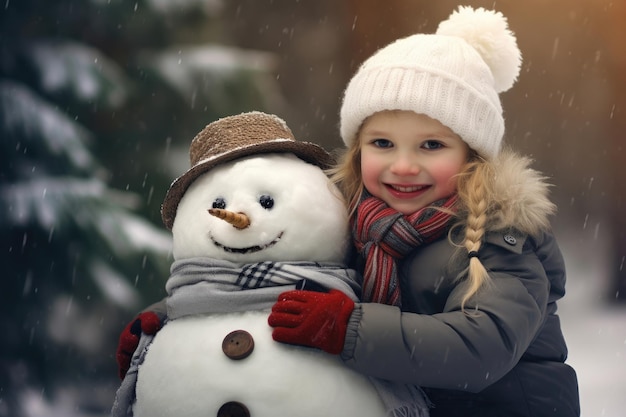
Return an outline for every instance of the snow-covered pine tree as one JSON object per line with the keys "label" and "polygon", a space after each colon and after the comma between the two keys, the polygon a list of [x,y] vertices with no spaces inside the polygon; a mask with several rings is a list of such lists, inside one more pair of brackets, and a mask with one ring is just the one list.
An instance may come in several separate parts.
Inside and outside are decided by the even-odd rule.
{"label": "snow-covered pine tree", "polygon": [[0,13],[0,263],[3,269],[0,308],[0,416],[16,417],[55,414],[68,416],[107,415],[118,383],[114,356],[118,333],[137,311],[162,297],[170,263],[170,237],[160,223],[159,206],[171,180],[186,169],[189,140],[204,126],[221,116],[254,109],[276,111],[282,104],[272,73],[273,58],[265,53],[224,47],[219,23],[220,1],[182,0],[174,2],[158,0],[23,0],[5,2]]}

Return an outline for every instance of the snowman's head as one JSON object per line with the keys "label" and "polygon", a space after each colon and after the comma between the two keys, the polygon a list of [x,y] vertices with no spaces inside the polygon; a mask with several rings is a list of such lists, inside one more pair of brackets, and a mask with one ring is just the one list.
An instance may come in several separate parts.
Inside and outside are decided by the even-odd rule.
{"label": "snowman's head", "polygon": [[[189,187],[180,200],[172,228],[173,238],[173,256],[177,260],[195,257],[208,257],[227,260],[238,263],[248,263],[264,261],[300,261],[339,262],[344,261],[349,239],[347,212],[338,191],[319,167],[308,163],[289,153],[281,153],[246,157],[220,165],[198,177]],[[238,224],[223,219],[217,216],[245,218],[244,223]]]}

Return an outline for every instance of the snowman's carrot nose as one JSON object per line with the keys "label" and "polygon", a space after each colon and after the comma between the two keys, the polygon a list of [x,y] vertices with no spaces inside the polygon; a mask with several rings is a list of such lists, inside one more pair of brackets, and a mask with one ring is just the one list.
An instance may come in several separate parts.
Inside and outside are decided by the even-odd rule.
{"label": "snowman's carrot nose", "polygon": [[228,210],[222,209],[212,209],[207,210],[212,215],[221,219],[229,223],[238,229],[244,229],[250,225],[250,220],[246,214],[242,213],[236,213]]}

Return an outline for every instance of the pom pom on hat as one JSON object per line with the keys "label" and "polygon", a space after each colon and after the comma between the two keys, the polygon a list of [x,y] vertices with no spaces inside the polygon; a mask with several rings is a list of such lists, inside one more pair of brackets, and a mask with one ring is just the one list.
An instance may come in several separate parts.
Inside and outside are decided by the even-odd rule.
{"label": "pom pom on hat", "polygon": [[473,149],[486,158],[492,158],[499,152],[504,132],[504,121],[498,93],[508,90],[515,82],[520,72],[521,56],[515,37],[508,27],[506,18],[499,12],[460,6],[446,21],[440,23],[436,34],[418,34],[400,39],[381,49],[364,62],[349,83],[345,91],[340,116],[341,135],[347,147],[352,144],[364,120],[378,112],[388,110],[405,110],[426,115],[437,120],[454,131]]}
{"label": "pom pom on hat", "polygon": [[501,13],[481,8],[475,10],[467,6],[460,6],[458,11],[453,12],[448,19],[440,23],[436,33],[438,35],[456,36],[462,38],[476,50],[491,70],[494,78],[494,87],[497,92],[504,92],[511,88],[519,76],[522,59],[514,34],[508,29],[507,20]]}

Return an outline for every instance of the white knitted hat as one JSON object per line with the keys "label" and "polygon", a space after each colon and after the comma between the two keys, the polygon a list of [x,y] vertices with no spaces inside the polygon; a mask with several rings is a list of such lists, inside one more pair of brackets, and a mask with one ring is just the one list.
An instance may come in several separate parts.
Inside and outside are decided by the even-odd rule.
{"label": "white knitted hat", "polygon": [[499,151],[504,131],[504,121],[498,93],[508,90],[515,82],[520,72],[521,56],[514,34],[508,29],[507,20],[500,12],[461,6],[447,20],[440,23],[436,34],[416,34],[396,41],[378,51],[363,63],[346,88],[340,114],[340,130],[344,142],[348,147],[352,144],[364,120],[375,113],[386,110],[407,110],[426,115],[439,121],[459,135],[469,146],[483,156],[489,158],[494,157]]}

